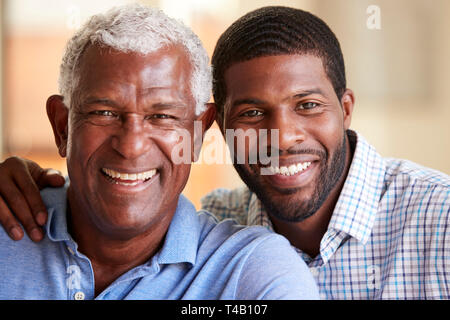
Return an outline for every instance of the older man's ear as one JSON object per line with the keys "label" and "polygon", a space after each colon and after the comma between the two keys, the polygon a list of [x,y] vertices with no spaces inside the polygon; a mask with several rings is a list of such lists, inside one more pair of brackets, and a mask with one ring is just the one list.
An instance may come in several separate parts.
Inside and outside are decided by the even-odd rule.
{"label": "older man's ear", "polygon": [[206,110],[201,113],[197,118],[196,121],[201,121],[201,134],[199,135],[194,131],[194,143],[192,157],[193,162],[197,161],[200,154],[203,139],[206,132],[211,126],[215,120],[216,112],[216,107],[215,103],[206,103],[205,106]]}
{"label": "older man's ear", "polygon": [[55,139],[56,144],[58,148],[59,153],[61,157],[66,157],[67,144],[68,128],[68,119],[69,111],[63,102],[63,97],[59,95],[53,95],[48,98],[46,106],[48,118],[49,118],[53,131]]}
{"label": "older man's ear", "polygon": [[206,109],[202,114],[201,113],[197,119],[197,121],[202,121],[202,130],[203,134],[210,128],[215,119],[216,113],[216,107],[215,103],[208,103],[206,104],[205,105]]}

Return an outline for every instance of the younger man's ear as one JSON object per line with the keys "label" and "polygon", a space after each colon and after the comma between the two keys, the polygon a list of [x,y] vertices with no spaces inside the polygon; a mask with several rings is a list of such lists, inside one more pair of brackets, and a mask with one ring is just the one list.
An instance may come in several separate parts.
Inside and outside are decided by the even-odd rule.
{"label": "younger man's ear", "polygon": [[59,153],[61,157],[66,157],[67,148],[68,126],[68,119],[69,111],[63,102],[63,97],[59,95],[53,95],[48,98],[46,106],[48,118],[49,118],[53,131],[55,139],[55,142],[58,148]]}
{"label": "younger man's ear", "polygon": [[346,89],[343,94],[341,100],[341,104],[343,113],[344,121],[344,126],[345,130],[349,129],[350,127],[353,110],[355,101],[354,92],[350,89]]}
{"label": "younger man's ear", "polygon": [[204,136],[206,132],[211,126],[215,120],[216,112],[216,105],[213,103],[206,103],[205,106],[206,109],[197,117],[196,121],[201,123],[201,133],[196,131],[194,125],[194,132],[192,160],[195,162],[199,157],[202,144]]}

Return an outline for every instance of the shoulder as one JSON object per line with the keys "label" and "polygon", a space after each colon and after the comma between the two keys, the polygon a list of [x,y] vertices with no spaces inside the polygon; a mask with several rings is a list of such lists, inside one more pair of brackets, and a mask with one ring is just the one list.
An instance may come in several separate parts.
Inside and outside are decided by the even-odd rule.
{"label": "shoulder", "polygon": [[215,267],[222,266],[229,270],[230,277],[235,277],[236,289],[236,299],[318,299],[318,291],[314,280],[305,263],[295,251],[287,239],[260,226],[245,226],[236,224],[233,220],[217,221],[215,217],[206,211],[201,211],[198,216],[208,228],[203,228],[199,244],[198,258],[200,263]]}
{"label": "shoulder", "polygon": [[49,237],[50,233],[54,231],[61,224],[65,224],[65,216],[60,213],[65,213],[66,209],[66,196],[67,186],[57,188],[44,188],[40,193],[49,215],[46,225],[44,227],[44,239],[37,243],[33,242],[25,232],[24,237],[19,241],[15,241],[11,240],[3,228],[0,228],[0,241],[2,244],[0,250],[11,252],[16,249],[23,251],[30,250],[39,251],[45,248],[50,244]]}
{"label": "shoulder", "polygon": [[[216,189],[209,193],[201,199],[202,208],[205,208],[205,206],[221,208],[232,210],[236,210],[245,209],[248,205],[252,192],[245,186],[239,188],[233,189],[228,189],[222,188]],[[212,210],[206,210],[211,211]]]}
{"label": "shoulder", "polygon": [[270,235],[273,233],[263,227],[253,226],[255,227],[250,227],[243,225],[232,219],[226,219],[221,221],[212,213],[203,209],[197,212],[202,228],[200,240],[208,239],[218,243],[222,243],[226,241],[233,242],[238,242],[246,239],[248,240],[266,235]]}
{"label": "shoulder", "polygon": [[202,209],[198,214],[200,225],[199,246],[199,253],[206,255],[214,255],[215,257],[226,256],[234,256],[245,257],[260,246],[265,247],[271,246],[269,243],[277,242],[276,246],[281,246],[281,248],[290,248],[289,242],[283,237],[268,230],[267,228],[259,226],[247,226],[239,224],[235,221],[230,219],[224,220],[219,222],[217,218],[212,214]]}
{"label": "shoulder", "polygon": [[430,168],[425,167],[408,160],[387,158],[386,160],[385,187],[385,193],[389,195],[393,195],[398,199],[407,200],[412,203],[418,201],[431,204],[434,206],[450,206],[450,177],[446,174]]}
{"label": "shoulder", "polygon": [[[306,264],[285,238],[277,234],[273,234],[265,236],[253,246],[251,251],[246,258],[245,264],[240,274],[240,284],[236,291],[236,295],[237,299],[286,299],[304,300],[319,299],[319,293],[317,285],[310,271]],[[257,295],[253,295],[256,291]]]}
{"label": "shoulder", "polygon": [[386,158],[386,181],[389,182],[395,180],[395,179],[404,181],[406,186],[415,183],[437,187],[444,190],[449,190],[450,184],[450,176],[442,172],[429,168],[423,166],[408,160],[402,159]]}
{"label": "shoulder", "polygon": [[13,282],[25,274],[33,271],[33,275],[39,276],[37,274],[42,271],[41,266],[46,263],[45,258],[51,257],[53,253],[57,251],[55,245],[48,239],[47,235],[38,243],[33,242],[25,232],[23,239],[16,241],[9,238],[8,234],[0,227],[0,272],[9,276],[1,281],[3,284],[7,282]]}
{"label": "shoulder", "polygon": [[[65,194],[66,190],[65,186],[60,188],[44,188],[40,193],[47,210],[55,207],[61,204],[65,204],[66,195]],[[0,228],[0,242],[3,244],[0,247],[0,249],[8,245],[20,248],[24,248],[29,245],[34,246],[35,243],[29,239],[26,231],[24,234],[24,238],[19,241],[15,241],[11,240],[4,228]],[[50,223],[50,220],[46,225],[47,227]]]}
{"label": "shoulder", "polygon": [[[386,168],[384,190],[382,196],[380,209],[388,213],[392,220],[394,216],[400,221],[404,221],[405,225],[414,227],[419,225],[427,229],[430,233],[436,232],[441,233],[450,222],[450,177],[442,172],[428,168],[407,160],[395,159],[386,159]],[[436,228],[445,228],[440,231]]]}
{"label": "shoulder", "polygon": [[47,209],[56,207],[61,210],[66,210],[67,193],[67,189],[69,185],[68,181],[63,187],[53,188],[54,187],[49,187],[42,189],[40,193],[44,203],[47,208]]}
{"label": "shoulder", "polygon": [[249,205],[252,193],[246,186],[230,190],[222,188],[214,190],[201,199],[202,210],[203,209],[212,213],[219,219],[233,218],[241,224],[245,224],[247,215],[249,209]]}

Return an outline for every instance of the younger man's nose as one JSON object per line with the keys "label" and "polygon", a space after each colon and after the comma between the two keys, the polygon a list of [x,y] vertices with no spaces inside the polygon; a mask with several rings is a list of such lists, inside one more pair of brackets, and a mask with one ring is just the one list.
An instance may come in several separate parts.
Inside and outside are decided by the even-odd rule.
{"label": "younger man's nose", "polygon": [[306,139],[306,134],[301,121],[297,121],[297,119],[293,119],[293,116],[285,112],[276,112],[271,119],[271,129],[278,129],[279,142],[278,148],[281,152],[286,151],[298,144],[302,142]]}

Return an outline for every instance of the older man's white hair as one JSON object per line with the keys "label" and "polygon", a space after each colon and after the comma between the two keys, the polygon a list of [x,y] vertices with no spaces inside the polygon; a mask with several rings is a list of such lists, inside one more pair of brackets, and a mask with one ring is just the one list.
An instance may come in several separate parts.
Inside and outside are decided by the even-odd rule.
{"label": "older man's white hair", "polygon": [[196,103],[196,114],[201,114],[210,98],[212,83],[211,70],[208,56],[199,38],[187,27],[182,23],[165,15],[161,10],[138,4],[133,4],[113,8],[104,14],[93,15],[68,42],[60,69],[59,87],[60,93],[64,98],[65,105],[70,108],[74,92],[79,83],[78,66],[83,53],[87,46],[93,44],[110,47],[121,52],[132,52],[146,54],[156,51],[165,46],[177,44],[184,46],[192,64],[191,91]]}

